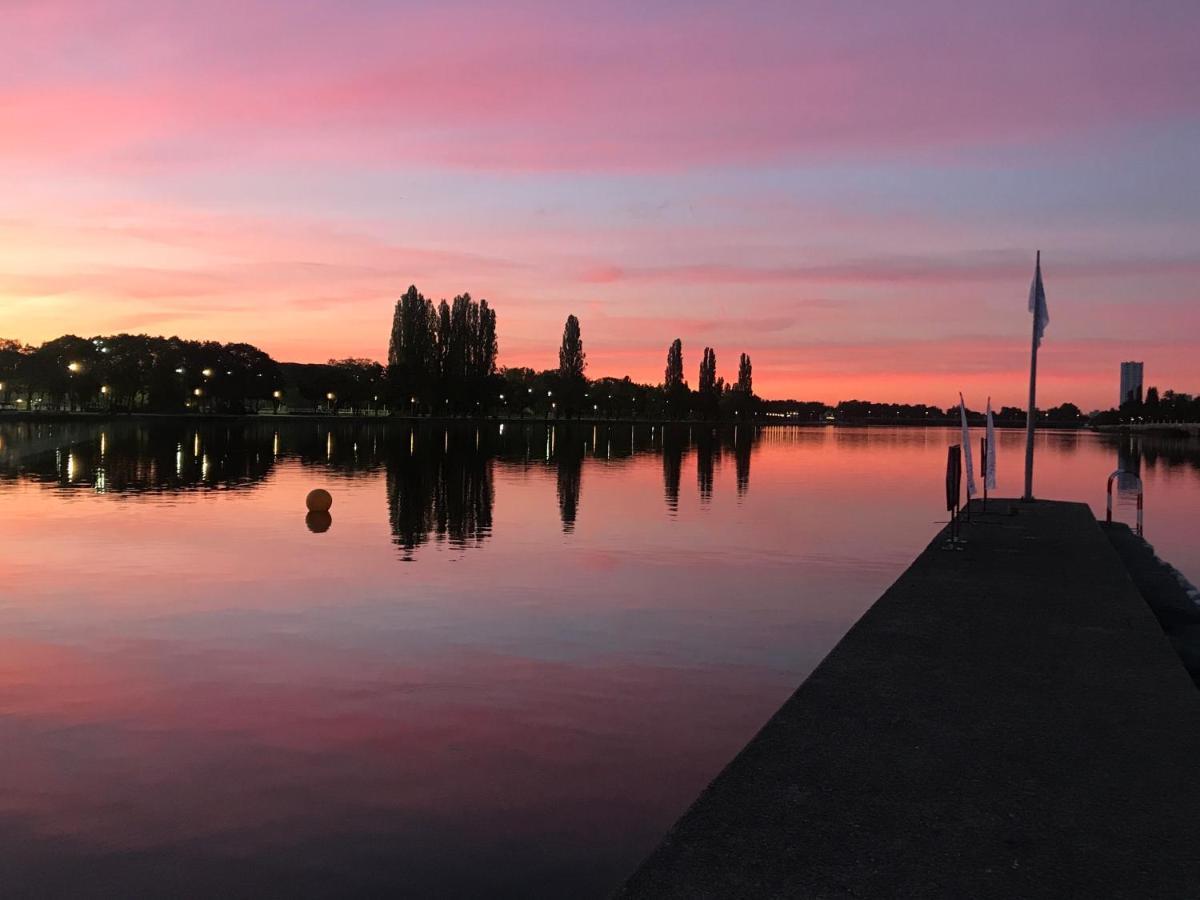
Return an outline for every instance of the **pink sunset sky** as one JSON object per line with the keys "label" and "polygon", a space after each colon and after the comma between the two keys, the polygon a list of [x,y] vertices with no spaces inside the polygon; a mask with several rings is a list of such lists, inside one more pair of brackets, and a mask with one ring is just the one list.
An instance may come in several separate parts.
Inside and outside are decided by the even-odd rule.
{"label": "pink sunset sky", "polygon": [[393,302],[412,282],[434,299],[468,291],[498,308],[502,365],[553,366],[565,315],[579,315],[592,374],[660,381],[668,342],[681,336],[692,382],[703,345],[713,345],[728,379],[742,350],[754,357],[756,391],[764,396],[950,403],[962,389],[971,405],[1023,403],[1030,325],[1025,307],[1035,248],[1042,249],[1051,320],[1040,363],[1042,404],[1114,405],[1121,359],[1145,360],[1148,384],[1200,391],[1200,3],[1184,2],[893,3],[822,2],[402,3],[6,0],[0,9],[0,335],[35,343],[63,333],[143,332],[255,343],[283,361],[385,355]]}

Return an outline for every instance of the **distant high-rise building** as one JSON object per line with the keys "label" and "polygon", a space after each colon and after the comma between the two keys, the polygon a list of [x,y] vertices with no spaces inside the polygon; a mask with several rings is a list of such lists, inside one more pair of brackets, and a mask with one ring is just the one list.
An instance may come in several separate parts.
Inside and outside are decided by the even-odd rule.
{"label": "distant high-rise building", "polygon": [[1120,404],[1132,401],[1140,403],[1143,398],[1143,363],[1138,361],[1121,362],[1120,373]]}

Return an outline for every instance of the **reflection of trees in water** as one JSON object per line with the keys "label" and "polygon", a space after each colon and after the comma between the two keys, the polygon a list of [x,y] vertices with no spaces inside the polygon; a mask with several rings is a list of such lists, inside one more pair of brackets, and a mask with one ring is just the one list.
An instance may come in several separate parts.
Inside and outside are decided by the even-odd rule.
{"label": "reflection of trees in water", "polygon": [[696,436],[697,462],[697,482],[700,499],[705,504],[711,499],[713,487],[715,469],[720,460],[721,452],[721,446],[720,439],[715,430],[707,426],[698,426]]}
{"label": "reflection of trees in water", "polygon": [[702,504],[710,501],[714,490],[716,477],[724,454],[731,451],[735,457],[736,487],[738,496],[742,497],[748,492],[752,452],[759,439],[760,430],[752,426],[739,426],[731,428],[714,428],[709,425],[687,426],[683,424],[663,427],[661,448],[665,497],[669,511],[677,512],[684,462],[689,450],[696,450],[697,482],[698,492]]}
{"label": "reflection of trees in water", "polygon": [[661,447],[665,496],[668,508],[672,512],[676,512],[678,508],[683,462],[687,449],[687,434],[682,428],[675,426],[664,426],[662,432],[662,443]]}
{"label": "reflection of trees in water", "polygon": [[750,426],[735,426],[733,437],[733,447],[735,459],[736,477],[736,488],[739,498],[745,495],[748,489],[750,473],[751,453],[755,438],[755,430]]}
{"label": "reflection of trees in water", "polygon": [[417,429],[400,431],[387,441],[386,464],[386,485],[389,515],[394,542],[403,549],[405,560],[413,560],[413,550],[432,539],[447,541],[452,547],[463,548],[480,545],[491,532],[494,501],[493,468],[494,451],[477,430]]}
{"label": "reflection of trees in water", "polygon": [[555,451],[557,478],[557,494],[562,526],[565,533],[573,532],[577,515],[581,492],[583,463],[586,449],[584,437],[570,426],[556,429]]}
{"label": "reflection of trees in water", "polygon": [[254,487],[268,477],[278,461],[291,459],[319,471],[351,478],[360,473],[384,472],[389,516],[394,539],[410,559],[413,550],[431,540],[444,540],[457,547],[479,545],[491,533],[494,499],[493,467],[497,463],[515,467],[555,469],[558,508],[564,532],[573,532],[579,514],[585,461],[618,466],[640,455],[661,453],[665,500],[672,513],[678,509],[684,461],[694,446],[697,458],[697,483],[702,502],[711,498],[721,457],[728,449],[735,456],[738,496],[748,490],[751,456],[760,434],[756,428],[713,429],[711,425],[619,426],[536,423],[428,426],[381,422],[330,422],[326,420],[208,421],[166,419],[161,421],[63,422],[14,421],[0,424],[0,478],[28,478],[62,488],[98,492],[161,492]]}
{"label": "reflection of trees in water", "polygon": [[1175,437],[1152,435],[1120,435],[1117,444],[1117,467],[1140,474],[1143,462],[1149,470],[1157,470],[1160,466],[1168,470],[1189,468],[1200,472],[1200,440],[1189,437]]}
{"label": "reflection of trees in water", "polygon": [[28,422],[6,424],[0,437],[5,450],[0,457],[0,470],[8,477],[27,477],[65,489],[90,490],[99,493],[138,493],[250,487],[264,480],[274,464],[272,428],[238,423],[196,423],[168,421],[159,423],[117,422],[101,425],[76,423]]}

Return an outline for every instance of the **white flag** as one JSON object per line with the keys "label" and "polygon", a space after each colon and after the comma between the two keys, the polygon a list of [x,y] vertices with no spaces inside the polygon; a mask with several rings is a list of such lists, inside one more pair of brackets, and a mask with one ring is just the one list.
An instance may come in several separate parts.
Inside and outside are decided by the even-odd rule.
{"label": "white flag", "polygon": [[967,494],[968,500],[977,493],[974,473],[972,447],[965,406],[962,393],[960,391],[960,408],[962,435],[962,440],[967,480]]}
{"label": "white flag", "polygon": [[998,447],[996,442],[994,420],[989,396],[987,404],[986,427],[987,456],[984,475],[985,489],[990,490],[995,490],[997,486],[996,477],[996,459]]}
{"label": "white flag", "polygon": [[1035,319],[1034,332],[1035,346],[1040,346],[1049,318],[1044,289],[1040,269],[1040,251],[1035,266],[1035,275],[1031,284],[1028,305],[1029,312],[1033,314]]}

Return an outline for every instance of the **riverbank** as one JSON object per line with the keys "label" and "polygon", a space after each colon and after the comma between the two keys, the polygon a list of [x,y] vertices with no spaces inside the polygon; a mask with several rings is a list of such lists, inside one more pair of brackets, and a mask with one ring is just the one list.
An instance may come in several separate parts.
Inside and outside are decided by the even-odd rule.
{"label": "riverbank", "polygon": [[[722,419],[718,420],[579,416],[575,417],[523,416],[502,414],[482,416],[416,415],[382,412],[334,413],[320,412],[196,413],[61,411],[0,410],[0,422],[7,421],[243,421],[388,423],[496,423],[529,424],[638,425],[660,426],[673,425],[728,427],[751,425],[762,427],[784,426],[801,428],[842,427],[887,429],[904,428],[958,428],[958,419],[913,419],[881,420],[868,418],[812,421],[773,416],[763,416],[747,419]],[[1087,430],[1085,425],[1045,423],[1038,428],[1048,430]],[[1024,430],[1024,424],[996,423],[997,430]],[[977,430],[981,425],[973,420],[970,427]]]}
{"label": "riverbank", "polygon": [[929,897],[1191,896],[1200,880],[1200,863],[1191,836],[1200,790],[1194,771],[1200,752],[1200,696],[1115,550],[1083,504],[995,501],[963,527],[964,550],[944,552],[940,534],[852,629],[758,734],[718,776],[619,892],[622,897],[924,896]]}
{"label": "riverbank", "polygon": [[1101,433],[1107,433],[1141,435],[1179,438],[1200,437],[1200,424],[1194,423],[1136,423],[1132,424],[1094,426],[1095,430]]}

